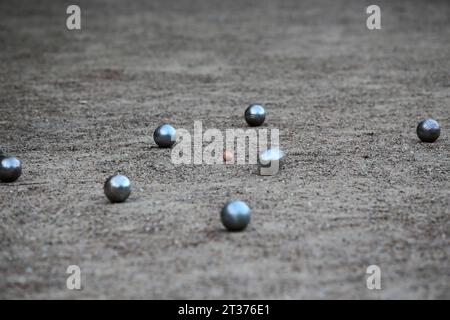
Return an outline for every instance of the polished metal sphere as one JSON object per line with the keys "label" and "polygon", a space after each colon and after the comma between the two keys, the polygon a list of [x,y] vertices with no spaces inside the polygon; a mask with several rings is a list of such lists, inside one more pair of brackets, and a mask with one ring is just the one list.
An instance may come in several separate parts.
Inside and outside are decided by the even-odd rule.
{"label": "polished metal sphere", "polygon": [[265,120],[265,118],[266,114],[264,109],[261,105],[257,104],[252,104],[246,109],[245,114],[245,119],[247,123],[251,126],[258,126],[262,125]]}
{"label": "polished metal sphere", "polygon": [[419,123],[417,127],[417,134],[419,138],[422,142],[427,142],[431,143],[437,140],[440,135],[440,126],[438,122],[432,119],[426,119],[419,122]]}
{"label": "polished metal sphere", "polygon": [[8,157],[3,155],[1,156],[0,157],[0,180],[4,182],[13,182],[17,180],[20,176],[22,172],[22,168],[21,163],[17,158],[13,157]]}
{"label": "polished metal sphere", "polygon": [[129,196],[131,192],[131,185],[130,181],[126,176],[122,175],[115,175],[108,178],[104,185],[104,192],[107,198],[113,203],[117,203],[124,202]]}
{"label": "polished metal sphere", "polygon": [[230,231],[240,231],[246,228],[250,221],[251,215],[251,210],[246,203],[238,200],[234,200],[236,201],[231,201],[226,204],[223,208],[221,212],[221,220],[226,229]]}
{"label": "polished metal sphere", "polygon": [[269,148],[259,154],[258,161],[261,166],[270,166],[270,162],[273,161],[280,161],[282,160],[284,156],[284,152],[282,151],[278,148]]}
{"label": "polished metal sphere", "polygon": [[159,147],[168,148],[172,146],[176,141],[176,130],[171,125],[167,124],[163,124],[158,127],[154,132],[153,137],[155,142]]}

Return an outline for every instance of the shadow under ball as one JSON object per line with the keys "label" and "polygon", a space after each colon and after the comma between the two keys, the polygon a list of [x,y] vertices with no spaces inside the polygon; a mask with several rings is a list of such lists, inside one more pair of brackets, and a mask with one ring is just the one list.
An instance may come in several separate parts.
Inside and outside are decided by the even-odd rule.
{"label": "shadow under ball", "polygon": [[131,192],[131,185],[130,181],[126,176],[122,175],[116,175],[109,177],[106,181],[104,185],[104,192],[107,198],[113,203],[117,203],[124,202],[129,196]]}
{"label": "shadow under ball", "polygon": [[168,148],[172,146],[176,141],[176,130],[171,125],[167,124],[162,124],[154,131],[153,138],[156,144],[160,147],[164,148]]}
{"label": "shadow under ball", "polygon": [[438,122],[432,119],[426,119],[419,122],[419,123],[417,127],[417,134],[419,138],[422,142],[426,142],[431,143],[437,140],[440,135],[440,126]]}
{"label": "shadow under ball", "polygon": [[13,182],[15,181],[21,176],[22,170],[21,162],[16,158],[14,157],[9,157],[1,155],[0,158],[0,180],[3,182]]}
{"label": "shadow under ball", "polygon": [[246,203],[238,200],[234,200],[236,201],[231,201],[226,204],[223,208],[221,212],[221,220],[226,229],[230,231],[240,231],[245,229],[249,223],[251,218],[251,210]]}
{"label": "shadow under ball", "polygon": [[265,120],[266,114],[266,113],[264,109],[261,105],[256,104],[252,104],[246,109],[245,114],[245,119],[249,126],[259,126],[263,124]]}

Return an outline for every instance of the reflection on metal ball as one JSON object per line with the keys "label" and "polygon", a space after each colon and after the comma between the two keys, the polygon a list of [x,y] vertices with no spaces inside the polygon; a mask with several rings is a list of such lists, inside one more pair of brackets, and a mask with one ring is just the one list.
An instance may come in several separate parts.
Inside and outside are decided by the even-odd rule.
{"label": "reflection on metal ball", "polygon": [[440,126],[438,122],[432,119],[426,119],[419,122],[419,123],[417,127],[417,134],[419,138],[422,142],[427,142],[431,143],[437,140],[440,135]]}
{"label": "reflection on metal ball", "polygon": [[240,231],[246,228],[250,221],[251,215],[251,211],[249,207],[248,207],[246,203],[238,200],[234,200],[227,203],[223,208],[221,212],[221,220],[226,229],[230,231]]}
{"label": "reflection on metal ball", "polygon": [[259,168],[260,175],[273,175],[277,173],[280,169],[282,160],[284,157],[284,152],[277,148],[269,148],[259,154],[258,160]]}
{"label": "reflection on metal ball", "polygon": [[115,175],[108,178],[104,185],[104,192],[107,198],[113,203],[117,203],[124,202],[129,196],[131,192],[131,185],[130,181],[126,176],[122,175]]}
{"label": "reflection on metal ball", "polygon": [[227,163],[232,163],[234,159],[234,152],[232,150],[228,149],[224,149],[223,154],[223,160]]}
{"label": "reflection on metal ball", "polygon": [[22,172],[22,168],[21,163],[17,158],[13,157],[9,157],[2,155],[0,157],[0,180],[4,182],[13,182],[17,180],[20,176]]}
{"label": "reflection on metal ball", "polygon": [[247,123],[251,126],[258,126],[262,125],[265,120],[266,114],[266,113],[264,109],[261,105],[257,104],[252,104],[246,109],[245,114],[245,119]]}
{"label": "reflection on metal ball", "polygon": [[158,127],[154,132],[153,137],[155,142],[159,147],[168,148],[172,146],[176,141],[176,131],[171,125],[167,124],[163,124]]}

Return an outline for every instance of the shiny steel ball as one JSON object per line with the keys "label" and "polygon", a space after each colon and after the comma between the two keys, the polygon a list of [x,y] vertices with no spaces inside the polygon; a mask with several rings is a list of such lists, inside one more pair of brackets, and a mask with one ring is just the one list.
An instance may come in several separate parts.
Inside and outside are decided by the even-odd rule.
{"label": "shiny steel ball", "polygon": [[251,126],[258,126],[262,125],[265,120],[265,118],[266,114],[264,109],[261,105],[257,104],[252,104],[246,109],[245,114],[245,119],[247,123]]}
{"label": "shiny steel ball", "polygon": [[270,148],[260,153],[258,159],[258,163],[262,166],[270,166],[270,162],[273,161],[281,161],[284,157],[284,152],[278,148]]}
{"label": "shiny steel ball", "polygon": [[279,172],[281,167],[284,156],[284,152],[278,148],[270,148],[264,151],[259,154],[258,159],[259,169],[260,175],[273,175]]}
{"label": "shiny steel ball", "polygon": [[104,185],[104,192],[107,198],[113,203],[117,203],[124,202],[129,196],[131,192],[131,185],[130,181],[126,176],[122,175],[116,175],[109,177],[106,181]]}
{"label": "shiny steel ball", "polygon": [[164,148],[168,148],[172,146],[176,141],[176,130],[171,125],[167,124],[164,124],[160,126],[154,131],[153,137],[156,144],[160,147]]}
{"label": "shiny steel ball", "polygon": [[4,182],[13,182],[17,180],[20,176],[22,172],[22,168],[21,163],[17,158],[13,157],[9,157],[2,155],[4,156],[0,156],[0,180]]}
{"label": "shiny steel ball", "polygon": [[432,119],[426,119],[419,122],[419,123],[417,127],[417,134],[419,138],[422,142],[427,142],[431,143],[437,140],[440,135],[440,126],[438,122]]}
{"label": "shiny steel ball", "polygon": [[240,231],[245,229],[250,222],[251,214],[251,210],[246,203],[238,200],[234,200],[236,201],[231,201],[226,204],[223,208],[221,212],[221,220],[226,229],[230,231]]}

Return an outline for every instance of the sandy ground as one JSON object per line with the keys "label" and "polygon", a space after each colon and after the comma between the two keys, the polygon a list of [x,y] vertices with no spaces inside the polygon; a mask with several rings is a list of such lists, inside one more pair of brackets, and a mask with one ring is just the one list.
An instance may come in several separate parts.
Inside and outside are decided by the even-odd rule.
{"label": "sandy ground", "polygon": [[[158,1],[77,1],[82,10],[82,31],[66,30],[66,1],[0,1],[0,147],[23,160],[23,175],[16,183],[0,185],[0,298],[58,298],[68,299],[103,298],[248,298],[252,299],[343,298],[450,298],[450,72],[450,3],[446,1],[377,1],[382,11],[382,31],[368,31],[365,9],[371,1]],[[163,121],[192,131],[194,120],[202,120],[204,129],[247,128],[242,115],[247,105],[255,100],[265,104],[268,115],[263,128],[278,128],[287,158],[283,169],[277,176],[258,176],[255,166],[191,165],[176,166],[170,162],[171,150],[155,148],[151,132]],[[234,198],[245,200],[253,210],[252,222],[244,233],[227,233],[220,224],[219,212],[225,201]],[[108,204],[102,190],[103,181],[116,171],[130,176],[135,190],[125,204]],[[423,117],[434,117],[442,124],[441,138],[434,144],[419,143],[415,133],[416,123]],[[71,291],[66,288],[66,267],[79,264],[82,272],[82,291]],[[382,290],[366,289],[366,267],[372,264],[381,266]]]}

